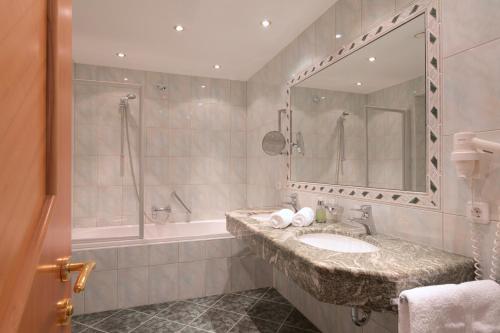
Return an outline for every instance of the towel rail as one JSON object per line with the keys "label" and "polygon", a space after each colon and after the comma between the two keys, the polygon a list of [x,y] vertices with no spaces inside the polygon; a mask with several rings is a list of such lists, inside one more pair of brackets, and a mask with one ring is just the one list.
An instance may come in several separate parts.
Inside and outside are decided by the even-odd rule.
{"label": "towel rail", "polygon": [[397,307],[402,303],[407,303],[408,301],[408,299],[404,296],[398,296],[400,297],[392,298],[390,300],[390,304],[395,307]]}

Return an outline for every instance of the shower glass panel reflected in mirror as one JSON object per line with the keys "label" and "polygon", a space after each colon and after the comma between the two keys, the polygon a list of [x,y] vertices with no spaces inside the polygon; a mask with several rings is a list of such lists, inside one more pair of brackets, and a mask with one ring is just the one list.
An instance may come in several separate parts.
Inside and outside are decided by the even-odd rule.
{"label": "shower glass panel reflected in mirror", "polygon": [[[96,239],[131,238],[140,236],[142,214],[140,214],[141,200],[141,169],[140,160],[141,130],[140,123],[141,112],[140,105],[140,87],[136,85],[84,80],[74,80],[73,161],[73,203],[72,207],[73,233],[72,237],[76,241],[88,239]],[[119,235],[115,230],[117,226],[121,226]]]}
{"label": "shower glass panel reflected in mirror", "polygon": [[421,15],[310,77],[291,88],[292,138],[301,133],[304,146],[308,148],[302,153],[292,148],[291,163],[291,180],[311,183],[334,184],[425,192],[426,166],[426,108],[425,85],[425,18]]}

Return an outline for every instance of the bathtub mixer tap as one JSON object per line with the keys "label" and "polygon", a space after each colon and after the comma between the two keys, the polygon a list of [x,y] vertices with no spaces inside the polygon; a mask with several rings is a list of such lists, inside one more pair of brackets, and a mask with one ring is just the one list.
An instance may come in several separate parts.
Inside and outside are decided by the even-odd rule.
{"label": "bathtub mixer tap", "polygon": [[151,211],[152,211],[151,216],[156,219],[158,216],[158,212],[162,212],[171,213],[172,211],[171,206],[169,205],[162,207],[158,207],[154,205],[153,204]]}

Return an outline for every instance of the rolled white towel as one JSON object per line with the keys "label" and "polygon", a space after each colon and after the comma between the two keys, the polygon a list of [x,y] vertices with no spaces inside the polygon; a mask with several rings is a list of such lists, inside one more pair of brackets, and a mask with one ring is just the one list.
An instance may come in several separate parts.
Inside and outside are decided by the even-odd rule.
{"label": "rolled white towel", "polygon": [[312,209],[308,207],[305,207],[301,209],[293,216],[292,221],[293,226],[302,227],[308,226],[313,222],[315,214],[313,210],[314,209]]}
{"label": "rolled white towel", "polygon": [[270,221],[272,225],[273,228],[284,228],[291,224],[291,223],[294,213],[292,210],[288,209],[282,209],[280,210],[275,212],[271,214]]}

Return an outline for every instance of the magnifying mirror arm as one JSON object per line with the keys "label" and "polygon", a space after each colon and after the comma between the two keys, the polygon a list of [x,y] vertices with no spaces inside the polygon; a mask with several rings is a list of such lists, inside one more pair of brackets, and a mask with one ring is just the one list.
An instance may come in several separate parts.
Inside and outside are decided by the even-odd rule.
{"label": "magnifying mirror arm", "polygon": [[281,132],[282,128],[282,114],[286,113],[286,109],[281,109],[277,111],[278,113],[278,131]]}

